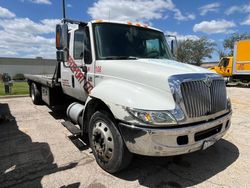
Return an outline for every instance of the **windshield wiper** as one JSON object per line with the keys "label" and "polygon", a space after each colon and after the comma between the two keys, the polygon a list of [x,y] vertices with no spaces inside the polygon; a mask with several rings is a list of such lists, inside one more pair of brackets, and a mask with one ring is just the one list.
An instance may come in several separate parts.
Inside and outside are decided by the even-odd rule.
{"label": "windshield wiper", "polygon": [[101,59],[108,60],[136,60],[139,58],[132,56],[106,56],[108,57],[104,57]]}

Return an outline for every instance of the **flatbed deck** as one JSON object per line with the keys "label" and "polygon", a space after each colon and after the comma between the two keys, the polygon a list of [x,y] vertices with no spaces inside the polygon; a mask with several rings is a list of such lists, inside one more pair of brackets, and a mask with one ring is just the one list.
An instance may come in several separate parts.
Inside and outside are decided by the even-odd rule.
{"label": "flatbed deck", "polygon": [[24,75],[27,80],[31,80],[35,82],[39,83],[43,85],[45,85],[52,88],[52,87],[60,85],[58,82],[57,84],[53,82],[52,77],[53,79],[53,75],[36,75],[26,74]]}

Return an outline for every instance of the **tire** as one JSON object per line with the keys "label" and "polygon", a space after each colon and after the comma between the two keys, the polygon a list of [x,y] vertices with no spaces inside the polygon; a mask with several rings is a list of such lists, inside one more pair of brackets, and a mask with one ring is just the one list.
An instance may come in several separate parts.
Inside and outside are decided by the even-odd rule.
{"label": "tire", "polygon": [[115,122],[111,116],[107,112],[103,111],[96,111],[92,116],[90,120],[89,127],[89,132],[88,130],[90,146],[93,152],[95,158],[99,166],[104,170],[110,173],[115,173],[123,169],[128,166],[132,159],[132,153],[129,152],[123,141],[122,137],[120,133],[115,125]]}
{"label": "tire", "polygon": [[41,94],[37,87],[35,83],[32,83],[30,87],[30,94],[33,104],[37,105],[42,104]]}

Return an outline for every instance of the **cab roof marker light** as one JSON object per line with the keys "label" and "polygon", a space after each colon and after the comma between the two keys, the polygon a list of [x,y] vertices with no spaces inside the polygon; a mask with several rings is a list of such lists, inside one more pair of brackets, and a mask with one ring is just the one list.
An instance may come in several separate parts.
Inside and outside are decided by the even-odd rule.
{"label": "cab roof marker light", "polygon": [[104,21],[102,20],[95,20],[96,23],[100,23]]}

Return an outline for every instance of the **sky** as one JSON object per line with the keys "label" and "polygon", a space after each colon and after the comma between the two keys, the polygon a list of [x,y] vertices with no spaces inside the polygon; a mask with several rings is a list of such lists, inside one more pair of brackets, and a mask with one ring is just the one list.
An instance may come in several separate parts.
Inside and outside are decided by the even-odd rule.
{"label": "sky", "polygon": [[[219,1],[207,0],[121,0],[65,0],[67,9],[66,14],[68,18],[86,21],[98,19],[105,19],[127,21],[134,21],[148,24],[161,30],[167,34],[173,34],[177,36],[178,40],[189,39],[197,39],[204,36],[216,43],[218,49],[223,49],[223,40],[235,32],[242,33],[250,33],[250,0],[223,0]],[[0,57],[18,57],[33,58],[37,57],[50,58],[55,58],[56,51],[55,48],[55,25],[60,22],[62,15],[62,0],[0,0]],[[218,54],[214,52],[211,59],[205,61],[218,61]]]}

